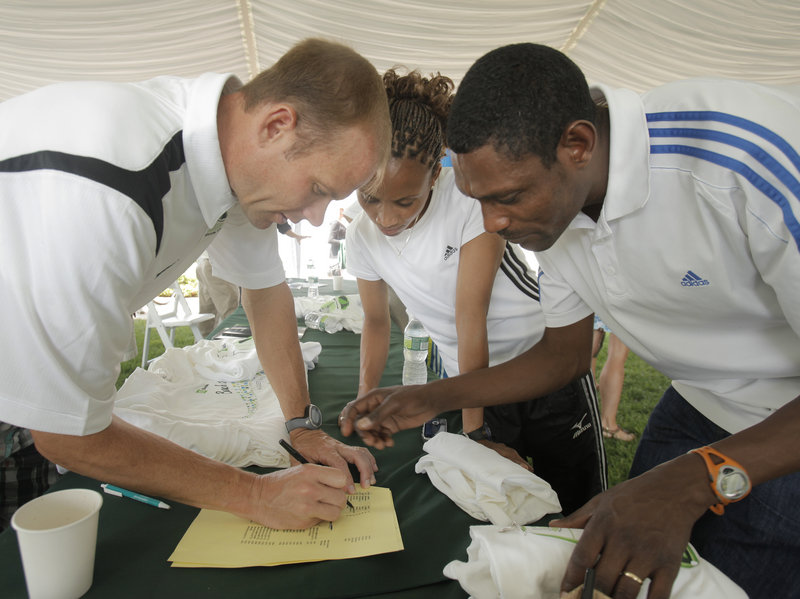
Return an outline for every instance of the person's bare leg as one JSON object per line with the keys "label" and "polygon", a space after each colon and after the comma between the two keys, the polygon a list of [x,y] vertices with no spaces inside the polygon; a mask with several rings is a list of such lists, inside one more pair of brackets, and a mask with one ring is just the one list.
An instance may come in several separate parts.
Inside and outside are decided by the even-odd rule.
{"label": "person's bare leg", "polygon": [[616,419],[618,408],[620,402],[625,373],[624,368],[629,351],[626,345],[619,340],[615,335],[609,333],[607,358],[599,377],[599,391],[601,403],[601,414],[604,436],[624,441],[629,441],[635,438],[633,434],[626,431],[618,426]]}
{"label": "person's bare leg", "polygon": [[605,335],[605,331],[602,329],[593,329],[593,339],[591,363],[592,376],[595,381],[595,385],[597,386],[596,364],[598,355],[601,349]]}

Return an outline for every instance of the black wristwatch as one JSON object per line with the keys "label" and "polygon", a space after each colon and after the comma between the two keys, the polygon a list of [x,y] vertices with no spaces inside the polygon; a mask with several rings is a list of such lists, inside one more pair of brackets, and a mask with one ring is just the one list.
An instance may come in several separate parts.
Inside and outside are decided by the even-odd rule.
{"label": "black wristwatch", "polygon": [[468,433],[466,432],[463,433],[465,436],[475,441],[479,441],[483,440],[492,441],[491,431],[488,424],[484,423],[482,427]]}
{"label": "black wristwatch", "polygon": [[319,407],[313,404],[309,404],[305,409],[303,417],[292,418],[285,423],[286,429],[289,433],[293,430],[300,428],[315,430],[321,428],[322,424],[322,413]]}

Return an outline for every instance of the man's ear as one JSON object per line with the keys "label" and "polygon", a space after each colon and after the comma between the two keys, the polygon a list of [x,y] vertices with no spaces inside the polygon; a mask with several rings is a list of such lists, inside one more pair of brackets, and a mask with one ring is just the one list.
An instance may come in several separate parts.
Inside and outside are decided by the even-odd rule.
{"label": "man's ear", "polygon": [[576,166],[581,167],[586,166],[590,161],[593,153],[596,147],[597,139],[597,130],[591,122],[584,120],[579,120],[571,123],[566,127],[559,142],[558,153],[568,159],[569,162]]}
{"label": "man's ear", "polygon": [[297,114],[294,108],[290,104],[280,104],[266,105],[258,118],[258,123],[259,141],[262,143],[274,141],[282,136],[295,130],[297,126]]}

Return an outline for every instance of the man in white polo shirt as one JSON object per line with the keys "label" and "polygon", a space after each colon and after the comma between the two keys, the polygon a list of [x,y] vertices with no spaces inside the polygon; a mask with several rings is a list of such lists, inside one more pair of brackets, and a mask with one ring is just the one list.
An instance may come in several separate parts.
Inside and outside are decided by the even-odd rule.
{"label": "man in white polo shirt", "polygon": [[343,414],[343,432],[356,428],[369,443],[384,446],[395,430],[415,425],[446,409],[505,402],[543,393],[589,367],[593,314],[597,313],[631,350],[673,379],[643,433],[629,480],[609,490],[554,525],[585,528],[561,586],[565,591],[578,587],[588,567],[595,566],[598,588],[617,597],[635,597],[644,578],[651,578],[650,599],[667,597],[688,539],[709,560],[755,597],[798,597],[798,586],[790,580],[800,560],[800,458],[796,446],[800,428],[800,99],[799,91],[719,80],[679,81],[643,95],[599,86],[590,91],[579,68],[556,50],[530,43],[499,48],[478,60],[461,82],[451,112],[447,136],[460,189],[481,201],[485,228],[536,252],[541,267],[540,288],[547,329],[541,342],[512,362],[415,389],[377,392],[351,403]]}
{"label": "man in white polo shirt", "polygon": [[[291,296],[279,257],[274,224],[305,219],[319,226],[329,201],[344,198],[371,178],[386,160],[389,135],[388,109],[381,78],[368,61],[347,47],[319,40],[305,40],[245,86],[231,75],[207,74],[193,80],[163,77],[134,84],[66,83],[43,88],[0,104],[0,253],[3,263],[0,290],[0,321],[4,348],[0,365],[0,445],[4,468],[14,468],[16,453],[36,449],[49,460],[90,477],[197,506],[230,511],[276,528],[295,528],[337,518],[354,483],[346,464],[356,463],[364,486],[374,481],[375,463],[368,451],[337,442],[321,431],[319,414],[310,403]],[[260,477],[204,458],[113,417],[115,381],[133,330],[130,314],[174,281],[208,246],[216,274],[244,288],[243,299],[263,367],[279,399],[293,444],[310,460],[336,468],[310,465]],[[14,499],[15,489],[3,490],[2,504]]]}

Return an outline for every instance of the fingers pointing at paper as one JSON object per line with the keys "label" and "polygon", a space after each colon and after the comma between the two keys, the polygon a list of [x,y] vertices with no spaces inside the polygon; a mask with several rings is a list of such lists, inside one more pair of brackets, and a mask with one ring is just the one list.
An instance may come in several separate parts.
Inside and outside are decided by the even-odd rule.
{"label": "fingers pointing at paper", "polygon": [[393,445],[392,435],[399,431],[421,425],[438,413],[427,397],[425,385],[411,385],[375,389],[348,403],[342,411],[339,420],[339,425],[343,435],[348,436],[355,430],[366,444],[381,449]]}

